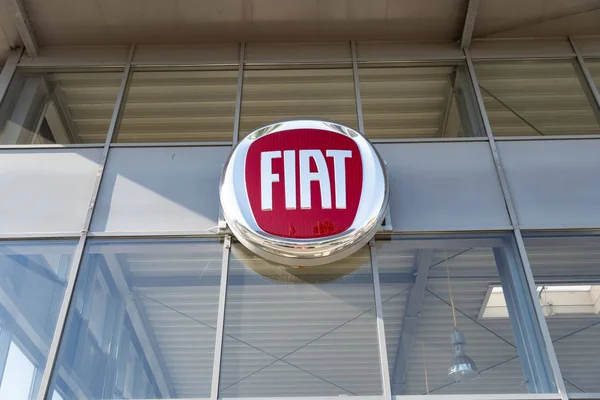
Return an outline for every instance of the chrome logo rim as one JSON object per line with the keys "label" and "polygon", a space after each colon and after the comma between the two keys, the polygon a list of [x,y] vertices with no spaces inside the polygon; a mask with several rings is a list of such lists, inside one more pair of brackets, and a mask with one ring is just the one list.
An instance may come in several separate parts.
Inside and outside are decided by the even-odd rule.
{"label": "chrome logo rim", "polygon": [[[297,266],[310,266],[326,264],[343,258],[355,252],[367,243],[376,233],[385,217],[389,199],[389,188],[384,163],[374,147],[363,135],[352,129],[333,122],[317,120],[300,119],[271,124],[257,129],[241,140],[233,150],[224,166],[220,184],[220,200],[224,216],[229,228],[239,241],[249,249],[263,258],[286,265]],[[261,139],[279,132],[293,131],[314,130],[333,132],[351,139],[359,150],[362,163],[362,188],[355,217],[350,227],[340,233],[313,238],[296,238],[277,236],[266,232],[258,224],[251,206],[246,184],[246,159],[251,146]]]}

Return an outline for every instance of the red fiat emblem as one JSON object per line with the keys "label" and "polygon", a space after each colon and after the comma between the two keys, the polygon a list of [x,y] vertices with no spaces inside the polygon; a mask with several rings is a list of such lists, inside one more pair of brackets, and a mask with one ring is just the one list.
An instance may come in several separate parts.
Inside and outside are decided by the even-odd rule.
{"label": "red fiat emblem", "polygon": [[258,225],[264,231],[275,236],[294,238],[316,238],[329,236],[344,232],[352,225],[359,205],[363,181],[362,161],[359,149],[355,142],[350,138],[335,132],[315,129],[295,129],[278,132],[262,137],[251,144],[247,153],[245,169],[245,182],[252,213]]}

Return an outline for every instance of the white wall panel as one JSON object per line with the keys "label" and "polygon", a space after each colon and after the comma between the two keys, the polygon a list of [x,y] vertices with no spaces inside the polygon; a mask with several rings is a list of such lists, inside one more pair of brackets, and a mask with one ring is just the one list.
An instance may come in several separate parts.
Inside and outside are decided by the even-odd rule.
{"label": "white wall panel", "polygon": [[504,141],[498,142],[499,155],[506,175],[510,192],[514,202],[520,226],[524,229],[600,228],[600,140],[545,140],[543,141]]}
{"label": "white wall panel", "polygon": [[78,233],[82,229],[98,170],[98,165],[102,151],[101,147],[91,149],[40,149],[0,150],[0,234],[25,233]]}
{"label": "white wall panel", "polygon": [[451,143],[411,143],[377,144],[376,147],[387,164],[391,190],[391,209],[393,230],[406,232],[419,231],[452,231],[490,229],[509,229],[510,224],[488,143],[484,142],[455,142]]}
{"label": "white wall panel", "polygon": [[221,147],[187,147],[113,148],[110,152],[90,231],[101,232],[186,231],[204,231],[217,226],[219,208],[218,187],[222,166],[231,150],[229,146]]}

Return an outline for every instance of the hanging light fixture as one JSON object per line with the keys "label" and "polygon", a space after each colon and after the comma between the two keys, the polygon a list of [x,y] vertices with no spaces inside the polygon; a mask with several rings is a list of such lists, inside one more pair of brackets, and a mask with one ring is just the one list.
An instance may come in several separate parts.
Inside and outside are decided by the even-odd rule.
{"label": "hanging light fixture", "polygon": [[470,357],[466,355],[464,347],[466,343],[465,338],[463,333],[455,329],[451,335],[451,342],[454,347],[454,355],[451,361],[448,376],[453,377],[455,382],[462,382],[471,380],[479,376],[479,372],[475,363]]}
{"label": "hanging light fixture", "polygon": [[454,354],[448,371],[448,376],[453,378],[455,382],[463,382],[471,380],[479,376],[479,372],[475,363],[470,357],[466,355],[465,350],[466,340],[464,334],[458,330],[455,308],[453,297],[449,268],[447,264],[446,249],[445,251],[445,264],[447,273],[449,293],[453,317],[454,329],[451,335],[451,343],[454,347]]}

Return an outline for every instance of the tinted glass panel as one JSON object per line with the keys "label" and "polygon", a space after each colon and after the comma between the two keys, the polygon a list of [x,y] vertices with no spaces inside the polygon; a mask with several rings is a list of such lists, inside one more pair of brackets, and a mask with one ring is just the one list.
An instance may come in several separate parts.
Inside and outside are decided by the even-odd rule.
{"label": "tinted glass panel", "polygon": [[533,273],[543,310],[567,390],[572,393],[600,393],[600,381],[597,376],[600,369],[600,286],[596,286],[600,283],[600,236],[553,236],[536,237],[532,235],[524,239],[528,257]]}
{"label": "tinted glass panel", "polygon": [[14,342],[11,342],[6,360],[5,369],[0,386],[0,398],[7,399],[18,399],[27,400],[31,398],[33,394],[34,378],[36,369],[33,363]]}
{"label": "tinted glass panel", "polygon": [[84,255],[54,374],[52,391],[60,394],[63,399],[138,398],[197,398],[210,396],[222,256],[222,245],[216,241],[184,240],[129,240],[117,241],[99,240],[90,242]]}
{"label": "tinted glass panel", "polygon": [[[511,268],[522,268],[512,252],[507,252],[507,241],[499,237],[481,239],[419,239],[379,240],[375,243],[381,286],[389,365],[393,395],[528,393],[528,386],[523,384],[524,376],[510,318],[491,319],[483,317],[491,286],[505,282]],[[457,382],[455,376],[450,374],[456,355],[451,336],[456,329],[465,336],[464,354],[472,359],[479,376]]]}
{"label": "tinted glass panel", "polygon": [[0,399],[28,399],[37,397],[40,381],[45,365],[63,297],[75,243],[70,241],[49,241],[0,242],[0,373]]}
{"label": "tinted glass panel", "polygon": [[106,137],[122,77],[121,72],[82,72],[28,73],[23,72],[16,75],[11,84],[7,96],[0,109],[0,144],[54,144],[103,143]]}
{"label": "tinted glass panel", "polygon": [[229,271],[220,391],[222,397],[376,395],[382,392],[380,374],[373,290],[369,254],[367,248],[341,261],[326,266],[295,268],[272,264],[247,251],[238,243],[232,249]]}
{"label": "tinted glass panel", "polygon": [[232,141],[238,71],[181,71],[165,72],[153,71],[141,71],[133,72],[123,114],[116,139],[118,143],[139,142],[191,142],[214,141]]}
{"label": "tinted glass panel", "polygon": [[551,61],[480,62],[475,65],[478,80],[494,136],[538,136],[584,134],[600,134],[600,128],[590,105],[591,98],[575,66],[575,61]]}
{"label": "tinted glass panel", "polygon": [[244,137],[259,127],[285,119],[306,118],[325,119],[358,129],[357,114],[352,69],[305,69],[283,70],[246,70],[244,75],[240,128],[240,137]]}
{"label": "tinted glass panel", "polygon": [[475,110],[469,82],[463,66],[440,66],[438,67],[385,67],[375,68],[369,67],[359,68],[362,107],[366,136],[372,138],[379,139],[424,138],[478,136],[483,132],[479,127],[479,116],[474,114],[469,110]]}

